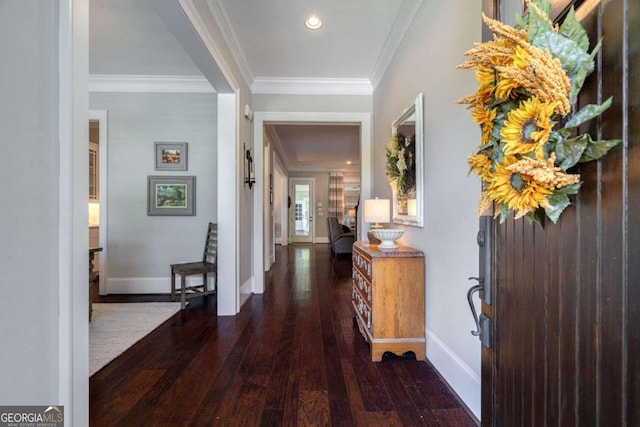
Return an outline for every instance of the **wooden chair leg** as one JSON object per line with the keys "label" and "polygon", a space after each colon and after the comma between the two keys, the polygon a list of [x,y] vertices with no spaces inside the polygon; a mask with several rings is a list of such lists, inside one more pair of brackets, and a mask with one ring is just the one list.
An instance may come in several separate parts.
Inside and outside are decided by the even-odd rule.
{"label": "wooden chair leg", "polygon": [[171,269],[171,301],[175,301],[175,291],[176,293],[175,284],[175,273],[174,269]]}
{"label": "wooden chair leg", "polygon": [[184,310],[186,305],[186,279],[184,274],[182,274],[181,277],[181,310]]}

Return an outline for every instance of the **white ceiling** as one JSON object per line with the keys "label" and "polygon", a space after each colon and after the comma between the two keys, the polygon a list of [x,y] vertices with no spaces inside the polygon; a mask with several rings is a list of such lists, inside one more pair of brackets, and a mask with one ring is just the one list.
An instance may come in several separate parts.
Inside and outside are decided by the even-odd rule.
{"label": "white ceiling", "polygon": [[[422,0],[205,0],[218,21],[222,19],[225,38],[250,88],[259,80],[282,79],[318,81],[329,79],[340,81],[347,87],[358,80],[374,85],[384,71]],[[155,10],[176,0],[90,0],[90,73],[96,75],[202,76],[202,61],[197,61],[191,47],[187,46],[187,52]],[[356,126],[298,125],[273,125],[272,133],[278,141],[292,170],[311,170],[323,168],[352,170],[360,164],[359,130]],[[315,32],[304,28],[304,20],[313,13],[323,19],[323,27]],[[352,167],[346,165],[347,159],[355,163]]]}
{"label": "white ceiling", "polygon": [[312,124],[267,124],[268,132],[271,139],[275,139],[274,143],[280,147],[285,157],[288,169],[294,171],[308,171],[331,170],[360,171],[360,128],[356,125]]}
{"label": "white ceiling", "polygon": [[[223,7],[253,77],[264,78],[282,77],[305,78],[370,78],[392,29],[396,17],[405,0],[325,0],[319,1],[281,0],[212,0]],[[303,23],[310,15],[317,15],[324,23],[319,30],[308,30]]]}
{"label": "white ceiling", "polygon": [[146,0],[90,0],[89,65],[90,75],[145,75],[202,76],[202,73],[159,16]]}

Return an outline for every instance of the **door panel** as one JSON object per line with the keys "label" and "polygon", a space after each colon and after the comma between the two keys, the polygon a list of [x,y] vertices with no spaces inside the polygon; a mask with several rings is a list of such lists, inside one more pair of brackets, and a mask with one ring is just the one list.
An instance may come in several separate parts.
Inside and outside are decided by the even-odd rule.
{"label": "door panel", "polygon": [[584,129],[597,139],[624,138],[624,142],[599,161],[580,165],[577,169],[584,183],[574,204],[564,212],[557,224],[547,223],[544,228],[511,219],[493,229],[496,245],[493,269],[496,275],[492,306],[483,303],[483,313],[493,318],[493,349],[483,349],[483,425],[633,426],[640,420],[640,307],[640,137],[640,2],[632,0],[603,0],[587,12],[590,2],[577,2],[592,44],[603,36],[603,54],[595,72],[588,78],[579,100],[580,105],[599,102],[614,95],[614,104],[599,121],[595,120]]}
{"label": "door panel", "polygon": [[302,179],[291,179],[291,187],[290,192],[293,196],[292,215],[292,241],[295,243],[313,243],[313,218],[314,194],[313,181]]}

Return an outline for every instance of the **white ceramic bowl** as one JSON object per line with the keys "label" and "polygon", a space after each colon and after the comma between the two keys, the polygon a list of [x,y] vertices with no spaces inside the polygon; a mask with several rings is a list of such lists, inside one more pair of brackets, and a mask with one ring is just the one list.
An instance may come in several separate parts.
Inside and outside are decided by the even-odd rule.
{"label": "white ceramic bowl", "polygon": [[398,247],[394,242],[398,239],[404,234],[404,230],[398,229],[370,229],[374,236],[381,240],[381,243],[377,246],[381,249],[394,249]]}

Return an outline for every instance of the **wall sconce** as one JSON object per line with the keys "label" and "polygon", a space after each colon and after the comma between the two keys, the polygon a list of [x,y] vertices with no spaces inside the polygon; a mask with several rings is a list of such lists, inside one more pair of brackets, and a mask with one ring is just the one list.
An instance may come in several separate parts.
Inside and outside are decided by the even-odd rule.
{"label": "wall sconce", "polygon": [[254,167],[252,155],[250,149],[246,149],[245,145],[243,143],[243,149],[245,152],[245,157],[244,180],[244,185],[248,185],[251,190],[253,185],[256,182],[255,177]]}
{"label": "wall sconce", "polygon": [[246,119],[250,121],[252,121],[253,117],[253,111],[249,105],[250,104],[245,104],[244,107],[243,113]]}

